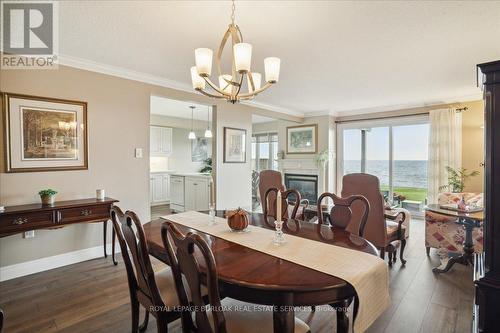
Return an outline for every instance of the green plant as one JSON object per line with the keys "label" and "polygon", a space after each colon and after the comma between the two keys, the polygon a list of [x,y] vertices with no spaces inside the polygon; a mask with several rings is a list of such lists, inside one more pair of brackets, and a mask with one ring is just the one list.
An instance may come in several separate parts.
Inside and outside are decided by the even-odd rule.
{"label": "green plant", "polygon": [[460,193],[464,191],[465,186],[465,182],[470,178],[479,175],[479,171],[475,170],[470,172],[464,168],[459,168],[455,169],[451,167],[447,166],[446,169],[448,173],[448,184],[439,187],[439,190],[447,189],[451,192],[456,193]]}
{"label": "green plant", "polygon": [[53,196],[57,194],[58,192],[56,190],[50,189],[42,189],[44,190],[40,190],[38,193],[41,197],[48,196]]}
{"label": "green plant", "polygon": [[210,157],[203,161],[204,165],[200,170],[199,172],[202,173],[211,173],[212,171],[212,158]]}
{"label": "green plant", "polygon": [[325,166],[326,162],[328,162],[332,153],[327,149],[324,150],[316,155],[315,160],[318,166],[323,167]]}

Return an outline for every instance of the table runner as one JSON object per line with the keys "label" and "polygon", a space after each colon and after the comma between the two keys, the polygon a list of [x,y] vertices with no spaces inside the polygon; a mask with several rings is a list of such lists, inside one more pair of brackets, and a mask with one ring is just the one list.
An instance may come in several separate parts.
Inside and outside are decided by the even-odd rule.
{"label": "table runner", "polygon": [[231,232],[225,219],[216,216],[216,225],[209,225],[210,215],[198,212],[191,211],[173,215],[162,216],[162,218],[247,247],[339,278],[343,279],[351,284],[355,289],[359,299],[359,309],[354,325],[354,332],[359,333],[364,332],[383,312],[388,307],[390,300],[388,286],[388,268],[383,260],[374,255],[291,235],[285,234],[286,244],[278,246],[273,244],[274,231],[265,228],[249,225],[249,232],[239,233]]}

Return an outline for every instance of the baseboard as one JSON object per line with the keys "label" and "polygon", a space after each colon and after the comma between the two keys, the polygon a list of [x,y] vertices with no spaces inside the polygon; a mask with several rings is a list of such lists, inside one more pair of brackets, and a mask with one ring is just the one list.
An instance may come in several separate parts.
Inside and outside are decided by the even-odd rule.
{"label": "baseboard", "polygon": [[[38,259],[24,262],[8,266],[0,267],[0,282],[40,272],[93,259],[103,257],[103,246],[97,246],[90,248],[84,249],[52,256]],[[107,244],[107,250],[108,256],[111,256],[111,244]],[[120,253],[120,249],[117,243],[116,248],[116,253]]]}

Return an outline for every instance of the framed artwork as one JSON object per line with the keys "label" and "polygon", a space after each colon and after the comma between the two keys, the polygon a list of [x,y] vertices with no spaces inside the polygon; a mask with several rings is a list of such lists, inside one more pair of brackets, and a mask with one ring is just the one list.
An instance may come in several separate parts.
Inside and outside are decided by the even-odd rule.
{"label": "framed artwork", "polygon": [[192,162],[202,162],[208,158],[208,139],[203,137],[197,137],[196,139],[192,140],[191,151],[192,158]]}
{"label": "framed artwork", "polygon": [[87,103],[85,102],[15,94],[2,93],[5,132],[4,147],[7,172],[30,172],[68,170],[79,170],[88,169],[87,126]]}
{"label": "framed artwork", "polygon": [[304,125],[288,127],[286,128],[287,136],[287,154],[313,154],[317,153],[317,124],[312,125]]}
{"label": "framed artwork", "polygon": [[224,127],[224,163],[246,163],[246,129],[238,129],[234,128]]}

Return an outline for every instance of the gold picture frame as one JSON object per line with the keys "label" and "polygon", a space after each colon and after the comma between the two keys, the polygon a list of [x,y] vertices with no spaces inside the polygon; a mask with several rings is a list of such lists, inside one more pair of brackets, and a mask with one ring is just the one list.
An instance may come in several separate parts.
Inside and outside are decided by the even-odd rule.
{"label": "gold picture frame", "polygon": [[318,124],[311,124],[309,125],[302,125],[286,127],[286,154],[316,154],[318,150]]}
{"label": "gold picture frame", "polygon": [[81,170],[88,170],[88,149],[87,102],[45,97],[1,92],[4,133],[4,145],[5,169],[6,173]]}

